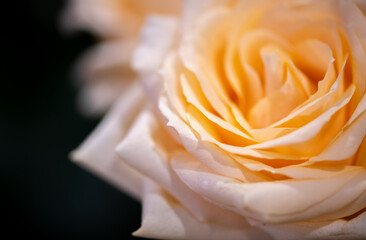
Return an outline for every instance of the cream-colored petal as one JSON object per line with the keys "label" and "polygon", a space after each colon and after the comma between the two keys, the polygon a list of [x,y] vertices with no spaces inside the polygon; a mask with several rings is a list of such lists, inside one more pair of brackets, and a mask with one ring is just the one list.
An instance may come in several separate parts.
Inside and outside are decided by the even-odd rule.
{"label": "cream-colored petal", "polygon": [[165,61],[160,71],[161,74],[164,81],[165,92],[171,104],[180,116],[184,119],[186,119],[186,114],[185,110],[187,105],[184,96],[182,88],[179,81],[179,76],[183,70],[182,64],[180,62],[176,53],[172,53],[167,56]]}
{"label": "cream-colored petal", "polygon": [[[177,176],[170,166],[170,158],[174,151],[180,150],[171,137],[160,124],[158,119],[151,111],[146,109],[140,115],[123,140],[119,144],[116,149],[117,153],[128,165],[137,170],[145,176],[150,178],[156,182],[171,194],[198,219],[202,221],[221,222],[228,218],[238,218],[233,214],[227,213],[223,210],[207,202],[198,194],[190,190]],[[216,214],[222,215],[222,219],[215,219]]]}
{"label": "cream-colored petal", "polygon": [[[98,34],[102,36],[119,36],[123,35],[124,31],[123,26],[121,29],[121,14],[123,14],[123,10],[119,6],[118,0],[70,0],[63,16],[63,24],[66,30],[87,29],[93,31]],[[137,29],[139,24],[131,22]]]}
{"label": "cream-colored petal", "polygon": [[279,240],[295,240],[299,239],[308,240],[361,240],[366,238],[366,233],[365,229],[366,223],[366,211],[358,216],[350,220],[341,219],[337,219],[329,221],[321,221],[280,224],[259,224],[253,225],[262,229],[271,235],[274,239]]}
{"label": "cream-colored petal", "polygon": [[167,119],[167,125],[171,130],[171,134],[175,136],[179,139],[181,143],[187,151],[195,157],[199,161],[216,172],[225,176],[232,177],[236,178],[240,180],[245,181],[246,179],[245,175],[240,168],[240,167],[233,159],[228,156],[226,152],[222,150],[213,144],[205,142],[199,140],[196,133],[185,123],[177,116],[174,114],[167,104],[167,99],[162,97],[160,101],[159,107],[162,113]]}
{"label": "cream-colored petal", "polygon": [[96,77],[95,75],[101,72],[109,70],[114,71],[119,71],[122,75],[124,72],[120,69],[125,70],[125,68],[129,67],[133,51],[137,44],[133,41],[127,39],[125,40],[106,41],[92,48],[86,52],[80,62],[78,64],[77,71],[81,78],[77,80],[88,81]]}
{"label": "cream-colored petal", "polygon": [[[238,219],[227,219],[227,222],[223,225],[210,222],[200,222],[193,216],[178,202],[158,185],[148,179],[144,185],[143,210],[142,223],[141,227],[132,234],[139,237],[144,237],[162,239],[195,239],[220,240],[224,239],[241,240],[249,240],[253,239],[268,240],[273,239],[262,231],[250,226],[245,220],[244,218],[239,219],[240,223],[238,224]],[[216,218],[221,218],[221,215],[217,215]]]}
{"label": "cream-colored petal", "polygon": [[82,112],[88,115],[95,115],[103,113],[110,107],[131,83],[134,80],[135,76],[129,65],[132,52],[136,44],[131,41],[126,40],[124,41],[110,41],[100,44],[88,51],[78,63],[75,70],[76,70],[77,84],[82,86],[78,101]]}
{"label": "cream-colored petal", "polygon": [[224,6],[229,3],[230,3],[231,0],[199,0],[201,1],[193,0],[184,0],[183,3],[183,26],[182,32],[185,33],[189,30],[190,32],[192,27],[200,17],[207,11],[216,6]]}
{"label": "cream-colored petal", "polygon": [[145,100],[142,92],[138,86],[135,83],[118,101],[98,127],[85,141],[82,145],[72,152],[71,157],[75,162],[95,173],[119,188],[120,189],[127,192],[134,197],[138,199],[142,196],[141,187],[143,176],[135,170],[131,168],[120,159],[115,152],[115,148],[121,139],[123,139],[131,123],[135,120],[136,116],[140,111],[143,104],[145,104]]}
{"label": "cream-colored petal", "polygon": [[[228,177],[232,177],[243,181],[247,180],[248,176],[238,165],[233,159],[227,156],[227,152],[223,151],[223,145],[218,142],[216,143],[220,148],[208,142],[200,141],[196,135],[189,126],[182,121],[178,116],[174,114],[168,105],[166,98],[161,98],[159,105],[160,110],[167,119],[167,125],[171,130],[171,134],[175,136],[179,140],[186,150],[192,154],[195,158],[206,166],[218,173]],[[297,160],[302,158],[290,156],[282,154],[268,152],[260,150],[243,149],[225,145],[229,149],[231,153],[236,151],[242,154],[267,159],[288,159],[290,160],[295,159]],[[253,176],[249,176],[251,181],[259,181],[258,176],[253,180]],[[251,175],[257,175],[256,173]]]}
{"label": "cream-colored petal", "polygon": [[[202,16],[195,24],[193,30],[184,35],[181,43],[179,49],[180,56],[185,67],[195,74],[201,86],[201,88],[207,99],[211,105],[222,118],[230,122],[232,117],[227,105],[231,104],[230,94],[230,87],[226,81],[218,76],[217,59],[219,58],[218,53],[224,39],[225,33],[230,23],[228,20],[228,16],[230,13],[229,9],[223,7],[219,7]],[[216,37],[215,41],[206,42],[206,39],[211,39]]]}
{"label": "cream-colored petal", "polygon": [[140,39],[140,43],[137,49],[134,54],[133,61],[133,67],[138,71],[142,73],[148,73],[157,70],[160,66],[165,56],[169,50],[173,43],[175,37],[177,24],[176,19],[177,18],[165,16],[153,15],[148,18],[141,32]]}
{"label": "cream-colored petal", "polygon": [[126,37],[136,39],[138,35],[140,28],[143,24],[148,14],[177,14],[180,8],[181,2],[180,0],[70,0],[63,16],[63,24],[66,30],[85,29],[93,31],[102,37],[111,38],[117,38]]}
{"label": "cream-colored petal", "polygon": [[286,180],[270,182],[250,183],[243,183],[231,178],[218,175],[214,173],[194,159],[187,155],[174,158],[173,165],[174,169],[182,180],[194,191],[199,193],[205,198],[221,207],[255,219],[261,222],[274,223],[280,223],[298,221],[302,221],[312,219],[331,219],[338,218],[350,215],[364,208],[366,201],[366,171],[363,169],[358,169],[327,178],[320,179]]}
{"label": "cream-colored petal", "polygon": [[108,78],[103,78],[103,80],[97,81],[93,81],[87,84],[83,87],[79,93],[78,98],[78,104],[81,112],[88,116],[93,116],[100,115],[106,112],[118,99],[122,95],[128,90],[132,80],[128,81],[129,80],[124,81],[120,79]]}
{"label": "cream-colored petal", "polygon": [[162,77],[158,74],[158,70],[161,66],[170,49],[174,43],[177,25],[177,21],[174,17],[160,16],[150,16],[147,20],[141,32],[140,44],[134,53],[132,64],[134,69],[138,72],[146,93],[156,103],[159,95],[163,89]]}

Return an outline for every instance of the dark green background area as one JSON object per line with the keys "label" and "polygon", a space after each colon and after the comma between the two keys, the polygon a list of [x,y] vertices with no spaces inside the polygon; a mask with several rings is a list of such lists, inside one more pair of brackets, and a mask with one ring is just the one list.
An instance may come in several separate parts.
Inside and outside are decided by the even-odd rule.
{"label": "dark green background area", "polygon": [[73,164],[68,157],[69,152],[80,144],[101,119],[88,119],[80,114],[76,106],[76,98],[77,90],[72,78],[72,67],[81,54],[96,42],[93,36],[84,32],[68,35],[62,32],[59,22],[60,13],[66,1],[56,0],[22,0],[20,1],[7,1],[2,5],[1,24],[2,53],[0,99],[0,205],[1,217],[6,223],[0,227],[1,235],[5,236],[6,232],[12,234],[10,239],[21,237],[40,239],[132,239],[131,233],[140,226],[140,204],[93,175]]}

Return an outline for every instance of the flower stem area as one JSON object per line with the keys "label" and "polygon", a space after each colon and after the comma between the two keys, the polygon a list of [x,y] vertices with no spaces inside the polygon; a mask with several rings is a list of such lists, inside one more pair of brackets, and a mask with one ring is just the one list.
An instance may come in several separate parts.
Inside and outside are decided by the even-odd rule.
{"label": "flower stem area", "polygon": [[3,19],[4,27],[2,37],[6,42],[3,46],[5,65],[2,65],[2,82],[0,98],[0,165],[1,215],[6,224],[2,226],[2,235],[6,236],[8,230],[12,240],[18,237],[42,239],[135,239],[131,237],[131,233],[140,226],[140,207],[138,202],[125,195],[93,175],[82,169],[70,161],[69,155],[96,125],[100,119],[89,119],[81,115],[76,106],[77,87],[74,83],[72,66],[81,54],[96,41],[90,35],[83,33],[68,34],[63,31],[59,19],[66,1],[32,0],[24,1],[8,1],[3,10],[12,14],[11,18]]}

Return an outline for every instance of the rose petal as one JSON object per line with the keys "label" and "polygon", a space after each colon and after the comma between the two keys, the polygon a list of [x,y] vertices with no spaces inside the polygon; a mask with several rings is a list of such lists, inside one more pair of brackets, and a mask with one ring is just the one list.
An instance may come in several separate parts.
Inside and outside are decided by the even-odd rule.
{"label": "rose petal", "polygon": [[354,218],[349,221],[341,219],[332,221],[320,222],[302,222],[298,223],[278,224],[259,224],[253,225],[264,230],[276,239],[281,240],[289,240],[298,239],[300,235],[302,240],[308,240],[345,240],[343,239],[352,240],[360,240],[366,238],[366,233],[365,229],[366,223],[366,212],[365,212]]}
{"label": "rose petal", "polygon": [[[159,106],[160,110],[165,117],[166,117],[168,121],[167,126],[172,128],[171,134],[176,136],[187,151],[193,155],[197,160],[202,162],[203,164],[217,172],[225,176],[232,177],[240,180],[245,181],[246,179],[245,175],[238,165],[232,158],[228,157],[227,153],[214,145],[214,144],[204,142],[199,140],[196,135],[189,126],[182,121],[177,115],[175,115],[167,104],[167,99],[163,97],[160,99]],[[270,153],[264,153],[259,150],[253,150],[251,153],[254,155],[264,155],[267,157],[278,157],[274,154]]]}
{"label": "rose petal", "polygon": [[353,59],[352,70],[353,77],[353,81],[357,88],[356,96],[359,100],[365,94],[366,88],[366,72],[363,66],[366,66],[366,18],[363,12],[357,7],[353,1],[350,1],[349,4],[342,1],[339,2],[339,7],[341,10],[339,14],[343,19],[346,24],[343,28],[346,37],[349,43],[350,53]]}
{"label": "rose petal", "polygon": [[133,51],[136,46],[136,43],[130,40],[116,40],[114,41],[107,41],[100,44],[96,46],[89,50],[83,57],[78,67],[78,72],[80,75],[80,79],[84,81],[88,81],[95,78],[96,73],[110,69],[116,71],[120,73],[125,73],[119,68],[129,66]]}
{"label": "rose petal", "polygon": [[[116,149],[117,152],[126,163],[140,172],[145,176],[150,178],[156,182],[180,201],[184,207],[188,209],[193,215],[202,221],[204,220],[208,221],[221,222],[227,219],[239,217],[234,214],[226,211],[213,205],[202,199],[200,195],[193,192],[180,180],[170,166],[170,155],[179,148],[160,124],[159,121],[150,110],[144,110],[137,119],[124,139],[119,144]],[[219,219],[214,218],[218,213],[222,217]]]}
{"label": "rose petal", "polygon": [[[120,4],[115,0],[107,0],[109,1],[101,0],[71,0],[68,5],[62,20],[64,25],[66,29],[72,30],[79,29],[87,29],[95,32],[99,35],[106,36],[117,36],[121,34],[121,20],[120,11],[122,10]],[[135,25],[137,29],[139,24]],[[129,24],[136,24],[135,22],[131,23]]]}
{"label": "rose petal", "polygon": [[[203,92],[213,108],[220,114],[222,118],[230,122],[231,114],[228,110],[227,106],[231,101],[228,92],[228,84],[217,75],[217,68],[213,67],[217,64],[214,63],[217,58],[215,54],[218,50],[222,41],[223,31],[226,31],[228,24],[227,17],[230,12],[227,8],[221,7],[206,14],[196,22],[192,31],[186,33],[183,37],[179,52],[183,63],[186,68],[195,74],[201,86]],[[209,38],[217,38],[216,40],[209,43],[205,40]]]}
{"label": "rose petal", "polygon": [[[190,153],[194,155],[199,159],[200,159],[192,149],[196,149],[198,145],[197,142],[197,138],[190,127],[177,116],[171,109],[168,105],[166,97],[161,97],[159,103],[159,108],[161,112],[168,121],[167,126],[172,127],[176,132],[177,137],[180,138],[184,146]],[[205,133],[204,129],[200,129],[201,136],[205,135],[205,139],[214,144],[218,146],[222,149],[228,152],[257,158],[272,159],[296,160],[300,160],[309,159],[306,157],[296,156],[280,153],[272,152],[256,149],[251,149],[242,147],[238,147],[221,143],[212,138],[208,133]],[[233,164],[225,164],[227,167]],[[207,150],[202,149],[205,154]],[[197,149],[199,149],[203,146],[201,146]],[[236,178],[239,175],[235,175]]]}
{"label": "rose petal", "polygon": [[244,184],[234,179],[217,175],[188,155],[181,154],[174,156],[173,167],[179,177],[193,190],[219,206],[224,208],[255,219],[262,222],[273,223],[278,223],[309,220],[310,219],[334,219],[353,214],[365,207],[366,201],[366,171],[363,169],[357,169],[327,178],[322,179],[285,180],[274,182],[248,183]]}
{"label": "rose petal", "polygon": [[140,28],[148,14],[154,13],[157,14],[172,14],[177,12],[180,7],[180,0],[136,0],[130,1],[122,0],[70,0],[62,20],[66,30],[83,29],[87,29],[95,32],[99,35],[110,38],[126,37],[134,39],[137,37]]}
{"label": "rose petal", "polygon": [[274,147],[281,146],[291,145],[304,142],[312,138],[318,134],[322,127],[329,121],[331,117],[347,104],[350,100],[355,90],[355,86],[351,86],[337,102],[330,108],[322,114],[320,116],[304,126],[294,131],[289,134],[279,138],[273,140],[258,144],[250,146],[248,147],[253,148],[262,148],[260,149],[270,148]]}
{"label": "rose petal", "polygon": [[350,126],[346,127],[342,130],[334,141],[324,149],[324,151],[317,156],[310,159],[311,162],[326,161],[337,161],[346,159],[352,156],[358,149],[362,141],[366,135],[366,111],[364,111]]}
{"label": "rose petal", "polygon": [[[142,226],[132,235],[143,237],[162,239],[203,239],[212,240],[230,239],[235,240],[258,239],[262,240],[271,239],[267,234],[247,224],[244,219],[242,219],[243,225],[239,226],[233,219],[228,219],[225,225],[222,225],[214,223],[197,221],[182,205],[173,198],[154,182],[147,180],[144,185],[143,210],[143,215]],[[217,218],[221,217],[219,214]]]}
{"label": "rose petal", "polygon": [[131,81],[121,81],[121,79],[112,79],[105,78],[101,81],[93,81],[85,85],[81,90],[78,97],[78,104],[81,112],[87,116],[96,116],[106,112],[118,99],[121,96],[131,83]]}
{"label": "rose petal", "polygon": [[174,42],[176,31],[177,19],[165,16],[150,16],[147,20],[141,32],[140,43],[134,54],[132,64],[134,68],[139,74],[143,85],[149,97],[156,103],[159,95],[163,88],[162,77],[157,73],[159,68],[163,63],[164,59]]}
{"label": "rose petal", "polygon": [[98,127],[86,140],[82,145],[72,152],[71,157],[75,162],[87,168],[108,181],[122,190],[127,192],[136,198],[141,198],[141,184],[144,177],[136,171],[124,163],[116,154],[114,150],[119,141],[124,137],[131,123],[134,121],[137,114],[140,110],[144,102],[143,94],[137,84],[130,87],[124,96],[118,101]]}
{"label": "rose petal", "polygon": [[[245,167],[253,171],[260,172],[267,172],[273,174],[286,176],[290,178],[297,179],[303,179],[326,178],[331,177],[350,171],[352,171],[357,168],[362,170],[362,164],[358,164],[358,166],[328,165],[315,165],[307,161],[302,163],[288,165],[282,166],[278,166],[284,161],[267,162],[263,163],[263,160],[259,159],[253,159],[247,158],[242,156],[234,155],[233,158]],[[361,155],[359,159],[362,159]],[[274,165],[276,166],[271,166],[271,164]],[[360,146],[360,151],[362,148]]]}
{"label": "rose petal", "polygon": [[135,77],[129,65],[133,48],[135,47],[135,43],[125,40],[127,41],[110,41],[98,45],[87,52],[78,64],[76,68],[77,79],[82,81],[77,83],[81,85],[82,89],[78,99],[82,112],[88,115],[95,115],[103,113],[112,105],[128,86],[132,82]]}
{"label": "rose petal", "polygon": [[355,157],[354,162],[354,164],[358,166],[362,166],[365,167],[366,165],[366,138],[364,138],[362,143],[360,145],[358,152]]}
{"label": "rose petal", "polygon": [[185,75],[181,75],[180,81],[182,88],[183,93],[188,103],[191,103],[193,105],[208,119],[219,128],[222,128],[228,132],[228,134],[233,134],[242,137],[242,138],[252,140],[253,138],[249,136],[235,126],[226,121],[214,114],[208,110],[209,106],[206,99],[203,95],[200,88],[199,83],[192,78],[186,77]]}
{"label": "rose petal", "polygon": [[[339,81],[342,81],[341,75],[340,73],[336,79],[336,74],[334,66],[334,60],[330,60],[328,68],[323,80],[318,82],[318,90],[312,95],[306,101],[300,105],[295,109],[290,114],[279,121],[271,125],[270,128],[276,127],[290,127],[297,128],[302,126],[309,122],[323,113],[325,109],[329,108],[330,105],[333,104],[339,91],[340,85]],[[341,73],[342,73],[346,63],[345,60]]]}

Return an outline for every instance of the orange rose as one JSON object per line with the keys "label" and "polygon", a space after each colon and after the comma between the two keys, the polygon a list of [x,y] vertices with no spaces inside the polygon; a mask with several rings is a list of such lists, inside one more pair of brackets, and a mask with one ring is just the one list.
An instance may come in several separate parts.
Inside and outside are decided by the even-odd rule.
{"label": "orange rose", "polygon": [[201,1],[185,0],[180,15],[170,17],[157,15],[148,17],[141,35],[141,41],[133,55],[133,66],[139,77],[121,97],[101,125],[81,147],[73,153],[73,159],[92,169],[141,200],[143,205],[143,219],[141,228],[136,232],[136,236],[169,239],[366,239],[366,96],[366,2],[353,0],[205,0]]}

